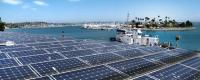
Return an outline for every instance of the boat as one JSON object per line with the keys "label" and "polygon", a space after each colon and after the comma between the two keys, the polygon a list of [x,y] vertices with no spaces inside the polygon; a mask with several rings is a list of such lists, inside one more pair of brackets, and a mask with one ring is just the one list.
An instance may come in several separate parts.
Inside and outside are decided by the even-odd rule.
{"label": "boat", "polygon": [[118,24],[112,23],[85,23],[87,24],[83,24],[82,27],[86,29],[91,29],[104,30],[109,30],[116,29],[118,26]]}
{"label": "boat", "polygon": [[140,28],[119,28],[121,29],[117,29],[117,31],[116,40],[123,43],[132,44],[136,44],[146,46],[158,46],[159,42],[159,40],[158,36],[154,36],[144,35]]}

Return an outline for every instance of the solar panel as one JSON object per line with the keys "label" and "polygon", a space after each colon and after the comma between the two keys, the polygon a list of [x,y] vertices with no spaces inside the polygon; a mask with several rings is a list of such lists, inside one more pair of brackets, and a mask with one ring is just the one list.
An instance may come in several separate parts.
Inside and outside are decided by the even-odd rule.
{"label": "solar panel", "polygon": [[98,54],[94,51],[89,49],[85,50],[80,50],[67,52],[63,52],[60,54],[62,54],[69,58],[83,56],[87,55]]}
{"label": "solar panel", "polygon": [[177,61],[181,60],[181,58],[170,55],[165,52],[160,52],[160,53],[148,56],[143,57],[143,58],[150,60],[154,62],[168,63],[178,62]]}
{"label": "solar panel", "polygon": [[56,42],[52,42],[52,44],[67,44],[74,43],[74,41],[60,41]]}
{"label": "solar panel", "polygon": [[18,63],[13,59],[4,59],[0,60],[0,68],[12,67],[13,66],[18,66]]}
{"label": "solar panel", "polygon": [[138,48],[141,50],[145,51],[149,53],[153,53],[155,52],[150,49],[146,47],[142,47],[144,48]]}
{"label": "solar panel", "polygon": [[65,37],[67,36],[63,37],[55,38],[59,41],[66,41],[75,40],[73,38],[69,37]]}
{"label": "solar panel", "polygon": [[51,53],[63,52],[66,51],[64,52],[69,51],[73,51],[78,49],[73,46],[68,46],[70,47],[63,47],[55,48],[45,49]]}
{"label": "solar panel", "polygon": [[160,66],[160,65],[147,61],[141,58],[134,58],[136,59],[132,59],[123,61],[110,64],[108,65],[123,72],[129,75],[133,76],[137,74],[141,74],[142,73],[156,68]]}
{"label": "solar panel", "polygon": [[27,51],[14,52],[9,52],[8,55],[12,57],[19,57],[28,56],[42,54],[46,54],[47,52],[43,50],[29,50]]}
{"label": "solar panel", "polygon": [[124,59],[122,57],[115,55],[111,53],[107,53],[105,54],[92,55],[90,56],[80,57],[80,58],[93,65],[96,65],[110,62],[121,60]]}
{"label": "solar panel", "polygon": [[37,39],[37,42],[46,42],[57,41],[55,39],[51,38],[49,39]]}
{"label": "solar panel", "polygon": [[183,49],[174,49],[168,52],[170,55],[171,55],[180,57],[185,58],[196,55],[196,53],[194,52]]}
{"label": "solar panel", "polygon": [[80,45],[82,43],[63,43],[62,45],[67,47],[76,45]]}
{"label": "solar panel", "polygon": [[26,47],[23,45],[15,45],[13,46],[0,46],[0,50],[4,49],[15,48]]}
{"label": "solar panel", "polygon": [[34,46],[36,49],[42,49],[51,48],[64,47],[60,44],[53,44],[49,45],[46,45]]}
{"label": "solar panel", "polygon": [[99,44],[84,44],[82,45],[77,45],[76,47],[80,49],[90,49],[88,48],[92,49],[94,48],[105,47],[103,45]]}
{"label": "solar panel", "polygon": [[150,47],[145,47],[147,48],[154,52],[165,51],[166,49],[160,47],[152,46]]}
{"label": "solar panel", "polygon": [[96,48],[94,50],[98,51],[96,52],[105,53],[112,52],[122,50],[122,49],[116,46],[113,46],[109,47]]}
{"label": "solar panel", "polygon": [[177,64],[177,65],[172,66],[165,69],[160,70],[150,74],[150,75],[162,80],[195,80],[200,78],[200,72],[189,68],[185,67],[181,65]]}
{"label": "solar panel", "polygon": [[80,70],[66,73],[59,74],[57,75],[53,75],[54,78],[58,80],[64,80],[62,79],[71,80],[121,80],[127,77],[127,76],[120,74],[104,66],[96,66],[98,67],[94,67]]}
{"label": "solar panel", "polygon": [[83,68],[87,66],[86,64],[78,60],[78,59],[73,58],[71,59],[58,60],[54,61],[40,63],[32,64],[30,65],[34,67],[32,68],[35,68],[40,74],[44,76],[47,75],[55,74],[55,73],[68,71],[80,68]]}
{"label": "solar panel", "polygon": [[41,62],[53,60],[62,59],[64,58],[58,54],[54,53],[55,54],[47,54],[37,55],[25,57],[21,57],[17,59],[21,62],[21,63],[25,65],[28,64]]}
{"label": "solar panel", "polygon": [[126,50],[114,52],[117,54],[127,58],[132,58],[140,56],[145,55],[145,52],[141,50],[137,49],[133,49],[129,50]]}
{"label": "solar panel", "polygon": [[27,66],[18,66],[20,67],[16,67],[8,68],[0,69],[0,79],[3,80],[22,80],[31,78],[35,78],[36,77],[36,73],[35,75],[34,72]]}
{"label": "solar panel", "polygon": [[200,57],[197,57],[193,58],[189,60],[185,61],[180,64],[183,64],[189,66],[193,68],[195,68],[199,70],[200,70]]}
{"label": "solar panel", "polygon": [[122,43],[118,42],[104,42],[106,43],[101,43],[105,46],[109,46],[120,45],[121,44],[122,46]]}
{"label": "solar panel", "polygon": [[120,48],[127,49],[132,49],[137,48],[142,46],[136,45],[134,45],[130,44],[132,45],[128,44],[123,44],[119,45]]}
{"label": "solar panel", "polygon": [[51,43],[46,43],[48,42],[44,43],[39,43],[29,44],[26,45],[30,46],[40,46],[47,45],[51,45]]}
{"label": "solar panel", "polygon": [[132,80],[155,80],[147,76],[143,76],[135,79]]}
{"label": "solar panel", "polygon": [[0,53],[0,59],[4,59],[8,57],[3,53]]}
{"label": "solar panel", "polygon": [[33,50],[33,48],[31,47],[21,47],[17,48],[11,48],[0,50],[3,52],[11,52],[22,51],[29,50]]}
{"label": "solar panel", "polygon": [[32,80],[53,80],[51,78],[47,77],[38,77],[40,78],[29,79]]}
{"label": "solar panel", "polygon": [[102,41],[98,41],[86,39],[74,39],[75,42],[84,44],[91,43],[97,43]]}

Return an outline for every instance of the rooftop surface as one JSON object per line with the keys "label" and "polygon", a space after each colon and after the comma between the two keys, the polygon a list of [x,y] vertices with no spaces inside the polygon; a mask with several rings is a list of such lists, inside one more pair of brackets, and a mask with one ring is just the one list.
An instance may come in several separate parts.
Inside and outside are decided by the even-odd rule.
{"label": "rooftop surface", "polygon": [[8,40],[16,42],[16,46],[0,46],[0,80],[21,80],[25,79],[44,80],[64,80],[62,79],[70,80],[120,80],[124,79],[137,80],[155,80],[159,79],[164,80],[178,80],[176,79],[185,80],[191,80],[200,78],[200,58],[197,52],[195,52],[179,48],[171,50],[165,49],[158,47],[147,47],[136,45],[131,45],[115,42],[108,42],[89,40],[79,40],[71,38],[58,38],[42,35],[37,35],[21,33],[10,33],[0,32],[0,42],[6,41]]}

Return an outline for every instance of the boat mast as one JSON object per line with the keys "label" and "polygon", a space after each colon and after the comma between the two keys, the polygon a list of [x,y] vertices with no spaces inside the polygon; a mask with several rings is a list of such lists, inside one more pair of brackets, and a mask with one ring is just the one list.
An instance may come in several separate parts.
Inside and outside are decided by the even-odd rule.
{"label": "boat mast", "polygon": [[129,19],[130,15],[128,11],[127,18],[127,23],[126,23],[128,27],[129,21]]}

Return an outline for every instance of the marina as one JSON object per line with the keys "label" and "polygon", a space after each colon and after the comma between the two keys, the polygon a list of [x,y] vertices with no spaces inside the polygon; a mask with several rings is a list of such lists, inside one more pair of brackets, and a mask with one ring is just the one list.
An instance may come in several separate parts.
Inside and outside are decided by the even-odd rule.
{"label": "marina", "polygon": [[[15,32],[24,33],[37,34],[52,35],[50,36],[61,37],[63,35],[62,31],[64,31],[64,36],[68,37],[72,37],[78,39],[89,39],[93,40],[104,41],[109,42],[111,37],[116,37],[117,33],[116,35],[117,31],[115,30],[92,30],[82,29],[81,26],[65,26],[67,27],[51,28],[38,28],[20,29],[8,29],[4,31],[9,32]],[[200,39],[198,36],[200,36],[200,23],[194,23],[194,27],[196,27],[197,28],[193,30],[179,31],[150,31],[141,31],[145,34],[154,35],[154,36],[158,35],[160,43],[166,42],[170,42],[175,45],[176,44],[176,40],[175,39],[176,35],[180,35],[181,36],[181,40],[179,42],[179,47],[186,49],[193,50],[200,50],[199,46],[200,42],[199,43]],[[191,47],[188,47],[189,46]]]}

